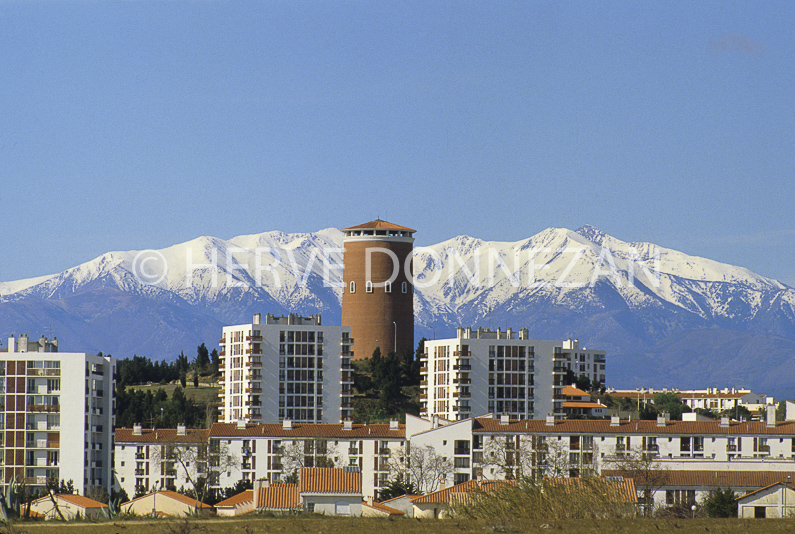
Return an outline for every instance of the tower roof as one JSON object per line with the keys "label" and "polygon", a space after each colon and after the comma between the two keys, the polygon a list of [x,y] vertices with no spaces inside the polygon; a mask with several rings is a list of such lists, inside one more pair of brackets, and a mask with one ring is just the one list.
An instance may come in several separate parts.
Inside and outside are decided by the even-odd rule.
{"label": "tower roof", "polygon": [[369,222],[342,229],[342,231],[352,230],[367,229],[394,230],[398,230],[412,232],[416,232],[416,230],[378,219]]}

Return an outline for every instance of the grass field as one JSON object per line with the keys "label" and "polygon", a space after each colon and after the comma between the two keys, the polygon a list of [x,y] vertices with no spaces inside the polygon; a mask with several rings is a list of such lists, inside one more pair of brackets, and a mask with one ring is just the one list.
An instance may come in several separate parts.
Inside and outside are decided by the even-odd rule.
{"label": "grass field", "polygon": [[629,519],[594,521],[551,521],[547,523],[517,524],[507,527],[481,521],[345,518],[311,516],[278,518],[264,518],[249,516],[245,519],[173,520],[137,520],[90,523],[62,523],[56,522],[40,523],[22,522],[0,527],[0,533],[23,534],[66,532],[78,534],[230,534],[276,533],[283,534],[297,533],[326,534],[372,533],[387,534],[437,534],[505,532],[575,532],[579,534],[616,533],[639,534],[669,532],[684,534],[708,532],[734,534],[775,534],[795,531],[795,519],[742,520],[738,519]]}

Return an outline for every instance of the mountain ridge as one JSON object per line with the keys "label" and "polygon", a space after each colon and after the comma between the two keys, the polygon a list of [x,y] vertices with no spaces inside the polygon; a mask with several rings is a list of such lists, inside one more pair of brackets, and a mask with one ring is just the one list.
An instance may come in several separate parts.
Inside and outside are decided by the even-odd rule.
{"label": "mountain ridge", "polygon": [[[737,355],[728,353],[716,332],[735,340],[746,354],[740,361],[748,363],[737,370],[766,391],[795,388],[782,373],[795,371],[795,289],[746,269],[642,242],[625,242],[586,224],[576,231],[553,227],[516,242],[489,241],[463,235],[414,250],[416,337],[450,337],[459,325],[528,327],[535,339],[578,337],[592,347],[608,349],[608,383],[619,386],[670,384],[670,380],[689,381],[696,387],[720,375],[722,361],[737,365]],[[205,235],[155,251],[113,251],[53,275],[0,283],[0,323],[4,337],[12,333],[46,334],[45,326],[53,322],[64,350],[99,351],[126,358],[135,353],[158,358],[172,358],[204,341],[212,347],[222,325],[249,322],[253,313],[323,313],[326,324],[340,324],[342,233],[331,227],[319,231],[290,234],[276,230],[224,239]],[[703,368],[701,378],[679,372],[690,365],[681,342],[689,339],[694,351],[715,362],[716,369]],[[646,384],[630,384],[639,377],[632,367],[642,364],[655,371]],[[781,383],[753,368],[769,360]],[[665,365],[649,365],[649,359],[669,362]],[[753,349],[754,343],[775,354]]]}

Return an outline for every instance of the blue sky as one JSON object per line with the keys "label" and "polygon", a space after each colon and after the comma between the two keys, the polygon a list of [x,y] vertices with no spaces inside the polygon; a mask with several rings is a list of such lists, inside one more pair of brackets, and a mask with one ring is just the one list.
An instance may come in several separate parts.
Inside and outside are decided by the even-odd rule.
{"label": "blue sky", "polygon": [[271,230],[298,232],[359,224],[377,216],[418,229],[417,244],[426,246],[463,233],[490,240],[517,241],[552,226],[575,229],[587,222],[620,239],[646,241],[738,265],[795,285],[795,42],[792,38],[795,2],[433,2],[311,1],[247,2],[35,2],[6,0],[0,4],[0,240],[0,281],[52,274],[112,250],[160,248],[205,234],[223,238]]}

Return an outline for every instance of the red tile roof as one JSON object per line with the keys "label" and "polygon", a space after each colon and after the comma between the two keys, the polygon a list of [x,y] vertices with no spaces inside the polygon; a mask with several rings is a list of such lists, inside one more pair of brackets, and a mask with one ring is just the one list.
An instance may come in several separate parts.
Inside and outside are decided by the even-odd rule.
{"label": "red tile roof", "polygon": [[788,484],[784,482],[777,482],[758,489],[745,494],[746,495],[738,496],[733,500],[738,501],[752,495],[767,489],[780,485],[788,487],[790,489],[795,490],[795,486]]}
{"label": "red tile roof", "polygon": [[509,486],[516,485],[515,481],[495,480],[488,480],[478,481],[476,478],[468,481],[440,490],[413,498],[411,501],[416,504],[441,503],[449,504],[454,495],[477,490],[486,491],[495,491]]}
{"label": "red tile roof", "polygon": [[207,441],[210,431],[206,429],[186,429],[186,435],[177,435],[177,429],[142,429],[141,435],[133,435],[133,429],[127,428],[116,428],[114,441],[117,443],[203,443]]}
{"label": "red tile roof", "polygon": [[[654,481],[665,480],[664,486],[673,487],[679,486],[706,487],[760,488],[784,480],[788,474],[795,480],[795,472],[771,471],[738,471],[734,470],[724,471],[689,470],[665,470],[650,472]],[[622,476],[624,472],[617,470],[601,470],[602,477],[615,476]],[[643,485],[646,476],[642,473],[633,473],[636,485]]]}
{"label": "red tile roof", "polygon": [[578,388],[571,386],[565,386],[562,391],[563,396],[576,396],[580,397],[585,396],[590,396],[590,394]]}
{"label": "red tile roof", "polygon": [[357,225],[342,229],[342,231],[360,229],[375,229],[398,230],[408,231],[412,232],[416,232],[416,230],[378,219],[370,222]]}
{"label": "red tile roof", "polygon": [[[62,500],[79,507],[86,509],[103,508],[107,508],[107,505],[95,500],[80,495],[72,494],[56,494],[55,496],[58,500]],[[50,501],[50,497],[51,496],[47,495],[38,499],[33,502]]]}
{"label": "red tile roof", "polygon": [[321,493],[348,494],[360,494],[362,490],[362,477],[361,472],[347,472],[340,468],[301,468],[299,472],[299,494],[308,493],[312,494]]}
{"label": "red tile roof", "polygon": [[[183,495],[174,491],[166,490],[161,490],[156,492],[158,496],[161,496],[173,499],[184,504],[195,506],[198,504],[198,508],[207,508],[211,510],[212,506],[201,502],[197,502],[194,498]],[[125,506],[132,502],[145,498],[155,493],[153,492],[124,503]]]}
{"label": "red tile roof", "polygon": [[253,489],[249,489],[222,501],[216,504],[216,508],[234,507],[239,504],[244,503],[248,501],[253,501]]}
{"label": "red tile roof", "polygon": [[260,436],[286,438],[303,437],[354,438],[384,438],[401,439],[405,438],[405,424],[398,425],[398,430],[391,430],[389,424],[373,424],[369,425],[353,424],[351,430],[345,430],[343,424],[293,423],[291,429],[284,429],[282,423],[249,424],[244,428],[237,428],[237,423],[214,423],[209,432],[211,437],[233,437],[237,436],[254,437]]}
{"label": "red tile roof", "polygon": [[256,509],[286,510],[296,508],[300,503],[300,497],[297,484],[274,483],[266,487],[260,488],[255,505]]}
{"label": "red tile roof", "polygon": [[598,490],[602,495],[613,497],[612,502],[626,502],[637,503],[637,494],[633,478],[625,478],[621,480],[607,480],[604,478],[546,478],[545,482],[552,486],[558,486],[565,489],[570,488],[575,489],[584,488],[593,488]]}
{"label": "red tile roof", "polygon": [[795,421],[778,421],[774,427],[768,427],[766,422],[760,421],[737,422],[732,420],[729,426],[721,428],[719,420],[709,421],[669,421],[663,426],[658,426],[656,420],[621,420],[617,426],[612,426],[610,420],[556,420],[553,425],[547,425],[545,420],[512,420],[506,425],[500,424],[500,419],[486,418],[478,418],[473,421],[473,433],[545,433],[612,434],[647,434],[656,435],[663,434],[686,435],[690,434],[701,435],[762,435],[795,436]]}
{"label": "red tile roof", "polygon": [[387,513],[390,515],[397,516],[405,515],[405,512],[396,509],[383,504],[383,503],[374,502],[370,504],[366,502],[362,502],[363,506],[366,506],[382,512]]}
{"label": "red tile roof", "polygon": [[575,401],[562,401],[562,408],[606,408],[606,406],[601,404],[597,402]]}

